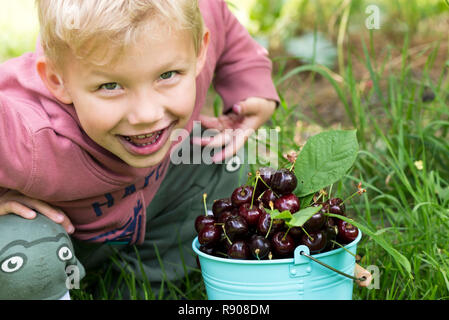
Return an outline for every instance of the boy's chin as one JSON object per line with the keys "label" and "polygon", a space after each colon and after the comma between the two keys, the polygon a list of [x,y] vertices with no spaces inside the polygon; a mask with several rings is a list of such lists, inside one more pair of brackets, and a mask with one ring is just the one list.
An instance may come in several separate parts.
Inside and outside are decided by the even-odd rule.
{"label": "boy's chin", "polygon": [[128,154],[125,160],[123,157],[121,159],[130,166],[136,168],[147,168],[158,165],[165,159],[167,154],[168,154],[170,147],[171,146],[167,145],[162,148],[156,152],[150,155],[146,156],[139,157],[135,156],[130,156]]}

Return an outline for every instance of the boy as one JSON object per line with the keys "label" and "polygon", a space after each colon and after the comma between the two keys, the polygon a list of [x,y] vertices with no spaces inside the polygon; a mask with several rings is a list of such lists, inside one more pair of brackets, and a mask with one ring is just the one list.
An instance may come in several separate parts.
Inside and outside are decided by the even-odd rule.
{"label": "boy", "polygon": [[[271,64],[266,51],[258,45],[230,12],[223,0],[107,0],[86,1],[65,0],[37,0],[41,30],[41,38],[36,50],[0,65],[0,215],[15,214],[28,219],[35,219],[37,211],[63,226],[74,242],[76,255],[87,269],[101,265],[112,251],[118,250],[138,279],[142,279],[137,257],[131,244],[136,244],[146,277],[154,284],[161,280],[162,276],[155,250],[156,246],[163,261],[174,265],[165,269],[166,278],[170,281],[183,274],[179,256],[179,244],[188,249],[195,234],[193,220],[203,210],[201,194],[207,193],[209,209],[213,200],[227,196],[237,185],[240,171],[228,172],[221,161],[230,157],[243,145],[248,137],[244,133],[229,138],[223,131],[228,128],[255,130],[270,118],[279,99],[271,79]],[[192,131],[193,122],[199,120],[205,128],[212,128],[223,132],[211,140],[193,140],[201,145],[224,146],[214,157],[215,165],[172,165],[170,155],[182,141],[172,141],[171,134],[177,130]],[[202,116],[200,112],[211,82],[224,100],[224,114],[218,118]],[[195,266],[193,255],[183,254],[187,266]],[[24,298],[32,298],[26,289],[18,287]]]}

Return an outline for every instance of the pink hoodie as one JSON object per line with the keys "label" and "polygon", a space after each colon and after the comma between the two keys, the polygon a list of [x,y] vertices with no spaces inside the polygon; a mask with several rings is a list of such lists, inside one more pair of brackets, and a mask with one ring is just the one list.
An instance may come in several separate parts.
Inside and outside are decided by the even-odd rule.
{"label": "pink hoodie", "polygon": [[[148,168],[133,168],[91,140],[82,129],[73,106],[60,103],[48,91],[37,74],[35,66],[37,57],[43,54],[41,47],[37,45],[36,51],[8,61],[0,66],[0,195],[11,189],[61,208],[68,216],[76,228],[74,236],[81,240],[97,242],[117,241],[131,243],[142,243],[145,231],[146,209],[159,187],[166,173],[170,159],[169,153],[159,165]],[[205,67],[197,79],[197,99],[193,114],[186,129],[192,131],[193,121],[197,121],[211,82],[223,99],[227,111],[234,104],[251,96],[255,96],[280,101],[271,79],[271,62],[267,57],[267,51],[254,41],[231,13],[223,0],[201,0],[200,6],[205,22],[211,33],[211,41]]]}

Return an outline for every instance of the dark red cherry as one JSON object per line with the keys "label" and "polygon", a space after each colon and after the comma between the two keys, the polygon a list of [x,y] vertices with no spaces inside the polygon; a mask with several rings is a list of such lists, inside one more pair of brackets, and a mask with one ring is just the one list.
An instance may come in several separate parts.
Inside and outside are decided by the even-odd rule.
{"label": "dark red cherry", "polygon": [[289,232],[288,234],[295,240],[300,240],[302,236],[304,233],[302,228],[300,227],[292,227]]}
{"label": "dark red cherry", "polygon": [[231,198],[225,198],[223,199],[219,199],[214,201],[212,206],[212,210],[213,214],[217,220],[218,220],[222,212],[227,211],[231,211],[233,207],[232,203],[230,199]]}
{"label": "dark red cherry", "polygon": [[273,175],[271,179],[271,188],[277,193],[282,195],[292,193],[295,189],[297,185],[297,179],[294,173],[286,168],[282,168],[282,169],[277,170]]}
{"label": "dark red cherry", "polygon": [[[255,197],[258,197],[259,195],[270,187],[271,181],[271,179],[272,175],[277,171],[273,168],[269,167],[261,167],[259,170],[260,178],[257,183],[255,191]],[[259,180],[263,180],[263,182],[261,181]]]}
{"label": "dark red cherry", "polygon": [[329,199],[327,202],[329,206],[327,209],[328,209],[328,212],[335,214],[341,215],[345,215],[345,204],[344,204],[342,199],[338,198],[331,198],[333,199]]}
{"label": "dark red cherry", "polygon": [[249,226],[253,226],[258,224],[259,218],[262,213],[262,211],[255,205],[251,206],[251,203],[245,203],[239,206],[239,215],[243,217],[246,221]]}
{"label": "dark red cherry", "polygon": [[218,226],[211,224],[213,225],[208,225],[204,226],[200,233],[198,235],[198,240],[201,245],[204,245],[210,247],[216,244],[220,240],[221,234],[222,229]]}
{"label": "dark red cherry", "polygon": [[234,208],[230,211],[223,211],[217,221],[217,222],[222,223],[226,222],[226,220],[230,217],[234,217],[238,215],[238,209]]}
{"label": "dark red cherry", "polygon": [[312,207],[318,207],[319,205],[323,205],[323,206],[320,211],[319,211],[312,216],[305,222],[303,226],[306,231],[309,232],[317,231],[321,229],[327,221],[327,216],[323,213],[327,212],[325,208],[326,204],[319,203],[315,203],[310,206]]}
{"label": "dark red cherry", "polygon": [[210,255],[214,255],[215,251],[215,248],[213,247],[209,247],[204,245],[200,245],[199,250],[204,253]]}
{"label": "dark red cherry", "polygon": [[286,194],[288,195],[284,195],[274,201],[274,208],[280,211],[281,212],[287,210],[291,212],[292,214],[300,210],[300,202],[297,196],[293,194]]}
{"label": "dark red cherry", "polygon": [[312,232],[303,235],[301,239],[300,243],[308,247],[310,251],[310,253],[317,253],[321,251],[326,247],[327,241],[327,235],[325,231],[321,230],[320,231]]}
{"label": "dark red cherry", "polygon": [[262,204],[263,202],[264,207],[269,208],[270,208],[270,201],[274,204],[277,198],[274,193],[271,189],[267,189],[262,195],[261,198]]}
{"label": "dark red cherry", "polygon": [[257,226],[257,233],[262,236],[266,236],[268,232],[269,229],[270,231],[270,232],[268,236],[270,236],[277,232],[282,230],[283,229],[285,225],[285,221],[281,219],[273,219],[273,222],[270,229],[270,224],[271,218],[270,214],[266,213],[260,216]]}
{"label": "dark red cherry", "polygon": [[270,241],[263,236],[257,235],[253,235],[250,239],[248,244],[249,246],[250,251],[254,258],[262,260],[268,257],[268,255],[271,250],[271,245]]}
{"label": "dark red cherry", "polygon": [[253,187],[251,186],[247,186],[243,185],[235,189],[232,194],[231,197],[232,204],[236,207],[238,207],[243,204],[251,202],[252,197],[253,193]]}
{"label": "dark red cherry", "polygon": [[337,236],[338,242],[342,243],[343,244],[347,244],[355,240],[358,236],[359,232],[358,228],[351,224],[347,222],[340,219],[338,219],[337,224],[338,232]]}
{"label": "dark red cherry", "polygon": [[246,221],[242,216],[238,215],[235,217],[229,217],[224,224],[225,231],[227,236],[229,237],[232,242],[236,239],[243,237],[247,235],[249,230],[248,225]]}
{"label": "dark red cherry", "polygon": [[195,220],[195,228],[198,234],[206,225],[214,224],[216,221],[214,217],[215,216],[210,215],[204,216],[206,215],[199,215]]}
{"label": "dark red cherry", "polygon": [[329,217],[323,228],[323,229],[326,233],[327,237],[327,244],[325,248],[326,251],[332,250],[337,247],[336,246],[335,241],[337,241],[338,228],[333,217]]}
{"label": "dark red cherry", "polygon": [[281,231],[274,234],[271,243],[272,241],[272,245],[273,251],[278,255],[276,256],[284,257],[290,254],[294,251],[295,247],[295,244],[293,239],[289,234],[285,235],[285,232]]}
{"label": "dark red cherry", "polygon": [[229,248],[227,252],[228,257],[232,259],[249,259],[250,255],[250,250],[247,244],[242,240],[238,240],[233,243]]}

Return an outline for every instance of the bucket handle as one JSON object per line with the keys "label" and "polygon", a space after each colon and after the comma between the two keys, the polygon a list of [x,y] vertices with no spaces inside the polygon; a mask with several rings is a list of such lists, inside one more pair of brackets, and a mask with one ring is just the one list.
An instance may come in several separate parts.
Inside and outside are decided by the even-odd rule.
{"label": "bucket handle", "polygon": [[351,279],[353,280],[360,281],[362,282],[366,280],[366,278],[367,277],[363,276],[359,278],[356,277],[345,273],[332,267],[333,266],[328,265],[325,263],[313,257],[307,253],[303,250],[302,250],[298,253],[303,256],[304,256],[325,267],[341,275]]}

